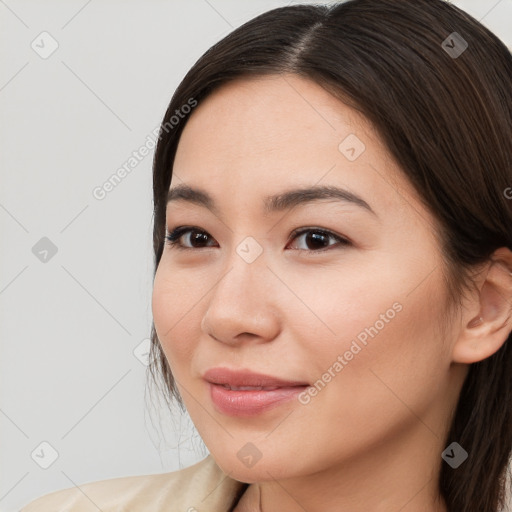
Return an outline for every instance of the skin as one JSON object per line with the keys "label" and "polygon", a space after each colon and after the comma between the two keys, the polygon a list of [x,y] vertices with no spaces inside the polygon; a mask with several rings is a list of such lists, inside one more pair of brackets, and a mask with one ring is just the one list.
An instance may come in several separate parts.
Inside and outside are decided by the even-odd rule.
{"label": "skin", "polygon": [[[171,188],[184,183],[207,191],[214,199],[219,212],[183,200],[168,203],[167,231],[182,225],[197,226],[207,234],[206,243],[194,247],[187,233],[179,240],[189,251],[166,245],[155,277],[152,307],[156,331],[190,416],[217,464],[232,478],[251,484],[235,510],[256,510],[260,498],[262,510],[380,512],[447,511],[436,487],[446,432],[470,363],[489,357],[501,346],[512,326],[505,318],[511,303],[510,250],[497,253],[503,263],[479,268],[477,290],[469,294],[462,313],[445,326],[442,321],[447,305],[441,249],[434,233],[435,223],[369,123],[357,113],[311,81],[292,75],[239,79],[216,90],[192,112],[181,137],[174,164]],[[220,366],[255,371],[287,379],[316,382],[350,346],[357,335],[374,324],[396,302],[403,307],[308,404],[291,401],[251,418],[231,417],[216,411],[202,376],[207,369]],[[376,216],[355,204],[325,199],[267,215],[263,214],[263,198],[302,185],[337,185],[358,194],[372,207]],[[351,241],[345,246],[332,237],[325,238],[323,252],[303,234],[292,240],[291,232],[299,227],[322,228]],[[355,134],[367,147],[355,161],[348,160],[338,146],[349,134]],[[248,235],[255,239],[264,252],[250,264],[235,249]],[[248,442],[261,451],[261,459],[249,469],[236,454]],[[483,315],[483,321],[477,327],[467,327],[471,320]]]}

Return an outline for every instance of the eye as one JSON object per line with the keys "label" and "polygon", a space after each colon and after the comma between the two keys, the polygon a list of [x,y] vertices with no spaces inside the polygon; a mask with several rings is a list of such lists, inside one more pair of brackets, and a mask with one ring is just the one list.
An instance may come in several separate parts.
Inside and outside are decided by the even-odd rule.
{"label": "eye", "polygon": [[[340,236],[322,228],[311,227],[309,228],[300,228],[293,231],[290,236],[291,240],[302,239],[303,243],[303,247],[294,248],[297,250],[319,253],[334,245],[340,245],[345,246],[351,244],[348,240]],[[209,240],[214,240],[206,231],[194,226],[178,226],[165,236],[167,243],[174,248],[182,250],[189,250],[210,247]],[[329,243],[329,240],[334,240],[336,243]]]}
{"label": "eye", "polygon": [[[185,226],[179,226],[165,236],[167,243],[172,247],[185,250],[197,248],[208,247],[208,245],[204,245],[210,236],[204,231],[199,228],[192,226],[189,227]],[[179,240],[182,238],[188,239],[187,244],[192,244],[192,246],[185,245]]]}
{"label": "eye", "polygon": [[304,250],[310,252],[322,252],[332,246],[338,244],[334,243],[329,244],[329,240],[335,240],[341,246],[350,245],[350,242],[346,239],[325,229],[313,227],[311,228],[301,228],[294,231],[291,235],[292,240],[294,239],[303,240],[303,247],[299,247],[298,250]]}

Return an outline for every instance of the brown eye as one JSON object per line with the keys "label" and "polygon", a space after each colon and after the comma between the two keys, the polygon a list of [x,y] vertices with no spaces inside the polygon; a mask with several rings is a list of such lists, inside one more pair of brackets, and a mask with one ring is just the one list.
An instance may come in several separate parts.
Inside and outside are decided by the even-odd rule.
{"label": "brown eye", "polygon": [[[349,241],[329,231],[317,228],[307,228],[305,229],[301,228],[301,229],[292,233],[292,239],[302,239],[304,247],[298,247],[298,250],[314,251],[318,252],[326,249],[334,245],[350,245]],[[336,243],[328,243],[333,239]]]}
{"label": "brown eye", "polygon": [[[199,228],[183,226],[176,228],[170,233],[166,235],[167,244],[180,249],[192,249],[205,247],[209,247],[208,240],[211,238],[209,234]],[[181,239],[186,240],[186,242],[181,241]]]}

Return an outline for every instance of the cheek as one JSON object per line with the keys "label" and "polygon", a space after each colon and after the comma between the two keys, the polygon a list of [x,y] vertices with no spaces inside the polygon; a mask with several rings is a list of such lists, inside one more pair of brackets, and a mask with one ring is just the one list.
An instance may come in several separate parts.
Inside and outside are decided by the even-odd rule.
{"label": "cheek", "polygon": [[403,308],[401,304],[403,293],[396,273],[388,275],[388,271],[377,273],[368,270],[373,267],[370,261],[364,268],[352,260],[340,269],[315,269],[297,274],[290,270],[282,272],[284,282],[292,283],[293,293],[300,300],[294,300],[287,289],[287,296],[283,295],[282,300],[287,299],[286,307],[281,308],[286,328],[292,328],[304,345],[318,351],[321,346],[326,348],[319,352],[345,351],[349,349],[353,340],[358,340],[362,346],[379,332],[389,330],[389,326],[399,320]]}
{"label": "cheek", "polygon": [[382,432],[396,428],[408,421],[415,421],[415,416],[411,410],[420,415],[429,408],[433,401],[442,399],[446,376],[450,360],[449,345],[440,338],[436,326],[442,312],[440,298],[433,292],[443,284],[434,276],[430,285],[409,294],[410,289],[390,288],[357,301],[345,318],[330,317],[331,323],[341,334],[335,343],[324,343],[314,351],[310,351],[310,359],[317,358],[316,396],[311,398],[311,406],[316,401],[319,414],[326,416],[340,425],[341,430],[359,424],[378,426]]}
{"label": "cheek", "polygon": [[184,280],[177,279],[177,272],[172,272],[167,269],[161,263],[155,276],[152,297],[152,305],[153,319],[157,335],[173,373],[181,367],[180,363],[190,359],[194,350],[194,343],[193,327],[200,324],[197,318],[198,302],[202,294]]}
{"label": "cheek", "polygon": [[[425,399],[439,389],[450,358],[448,342],[444,343],[436,328],[442,314],[443,300],[438,291],[444,288],[440,273],[437,269],[417,288],[418,274],[427,275],[434,267],[414,268],[404,260],[400,266],[395,263],[379,261],[367,268],[383,269],[382,272],[363,272],[357,269],[348,269],[341,277],[339,272],[319,274],[310,283],[307,275],[296,281],[295,291],[304,304],[308,305],[311,313],[295,311],[293,323],[289,317],[286,325],[293,325],[294,339],[298,339],[311,371],[308,376],[318,380],[318,394],[331,395],[333,400],[340,399],[359,408],[357,404],[372,403],[372,408],[380,399],[397,400],[393,394],[394,390],[415,401]],[[322,390],[327,387],[331,390],[327,393]]]}

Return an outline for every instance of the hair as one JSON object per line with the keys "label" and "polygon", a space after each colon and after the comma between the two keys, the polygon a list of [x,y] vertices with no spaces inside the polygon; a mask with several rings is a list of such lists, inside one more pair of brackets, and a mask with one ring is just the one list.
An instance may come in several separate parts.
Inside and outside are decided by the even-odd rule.
{"label": "hair", "polygon": [[[512,184],[512,55],[502,41],[474,18],[444,0],[351,0],[329,6],[297,5],[272,9],[241,25],[205,52],[178,85],[163,119],[153,164],[154,210],[153,242],[156,272],[164,247],[166,202],[178,142],[188,117],[176,123],[176,111],[186,105],[199,104],[214,90],[238,78],[291,73],[313,81],[369,120],[435,220],[434,229],[446,264],[443,270],[451,314],[460,310],[462,295],[474,284],[470,271],[480,264],[485,264],[495,250],[503,246],[512,249],[512,203],[505,192]],[[439,480],[440,493],[450,512],[497,512],[504,506],[507,489],[507,470],[512,448],[512,334],[495,354],[469,367],[449,429],[445,446],[456,440],[468,453],[468,459],[456,470],[442,463]],[[163,392],[170,405],[175,399],[183,410],[184,406],[152,323],[149,372],[156,383],[164,386]],[[469,45],[461,55],[451,54],[442,42],[455,38],[454,31]]]}

